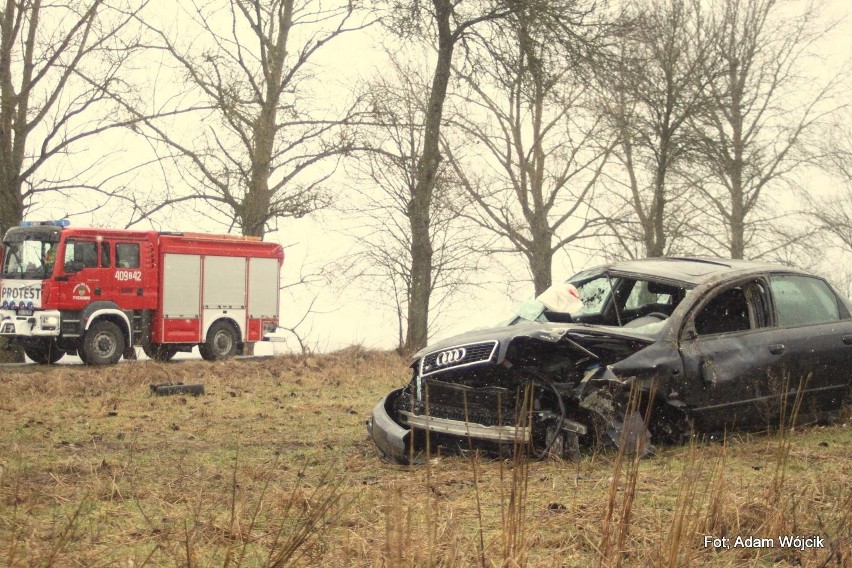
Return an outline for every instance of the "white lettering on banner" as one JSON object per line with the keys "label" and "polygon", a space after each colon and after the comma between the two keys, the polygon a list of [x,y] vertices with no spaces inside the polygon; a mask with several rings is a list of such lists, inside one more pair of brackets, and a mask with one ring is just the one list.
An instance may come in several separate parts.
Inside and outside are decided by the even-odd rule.
{"label": "white lettering on banner", "polygon": [[142,282],[142,274],[141,270],[127,271],[129,270],[121,270],[116,272],[116,281],[133,281]]}
{"label": "white lettering on banner", "polygon": [[28,302],[32,302],[34,307],[41,307],[42,282],[39,280],[22,280],[18,281],[4,280],[0,289],[0,304],[4,301]]}

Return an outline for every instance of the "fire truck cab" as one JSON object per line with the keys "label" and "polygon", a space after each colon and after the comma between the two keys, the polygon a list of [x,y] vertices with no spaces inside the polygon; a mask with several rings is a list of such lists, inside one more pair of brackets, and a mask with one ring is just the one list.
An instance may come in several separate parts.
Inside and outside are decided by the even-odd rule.
{"label": "fire truck cab", "polygon": [[76,354],[88,364],[113,364],[123,356],[132,357],[139,345],[150,358],[166,360],[197,345],[203,358],[210,360],[225,359],[239,352],[245,343],[259,341],[278,326],[279,274],[284,257],[281,245],[237,236],[82,228],[69,228],[67,221],[27,223],[9,230],[3,240],[4,250],[0,280],[0,336],[20,341],[28,357],[39,363],[54,363],[67,353]]}

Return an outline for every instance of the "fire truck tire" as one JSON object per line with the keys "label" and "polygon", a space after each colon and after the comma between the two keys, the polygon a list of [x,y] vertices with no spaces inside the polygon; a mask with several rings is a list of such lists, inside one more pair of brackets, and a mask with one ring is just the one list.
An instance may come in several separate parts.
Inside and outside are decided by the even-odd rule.
{"label": "fire truck tire", "polygon": [[89,328],[84,337],[82,345],[83,359],[85,363],[95,365],[116,364],[122,356],[125,346],[124,336],[121,330],[116,324],[109,321],[98,321]]}
{"label": "fire truck tire", "polygon": [[59,361],[66,353],[57,347],[55,340],[50,340],[43,345],[37,346],[25,347],[24,350],[27,356],[36,363],[44,365],[53,364]]}
{"label": "fire truck tire", "polygon": [[143,347],[143,351],[150,359],[162,362],[165,362],[171,360],[177,352],[176,348],[167,345],[159,344],[152,344],[147,347]]}
{"label": "fire truck tire", "polygon": [[228,359],[234,355],[236,351],[239,338],[235,329],[231,324],[225,321],[217,321],[211,325],[208,331],[205,343],[199,346],[199,350],[202,357],[206,360],[211,361]]}

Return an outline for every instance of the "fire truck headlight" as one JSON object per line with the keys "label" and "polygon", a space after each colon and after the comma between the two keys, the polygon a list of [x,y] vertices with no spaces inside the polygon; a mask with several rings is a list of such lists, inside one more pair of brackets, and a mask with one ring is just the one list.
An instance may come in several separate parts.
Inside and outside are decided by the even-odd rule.
{"label": "fire truck headlight", "polygon": [[47,315],[45,316],[41,316],[40,319],[41,329],[55,329],[59,324],[59,317],[54,315]]}

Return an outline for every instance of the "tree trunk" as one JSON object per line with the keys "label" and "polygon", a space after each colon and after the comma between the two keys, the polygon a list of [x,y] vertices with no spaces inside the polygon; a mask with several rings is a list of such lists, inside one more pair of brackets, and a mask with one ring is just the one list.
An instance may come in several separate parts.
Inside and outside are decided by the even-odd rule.
{"label": "tree trunk", "polygon": [[405,349],[410,353],[425,347],[428,341],[429,306],[432,289],[432,247],[430,229],[430,217],[434,185],[441,157],[439,150],[442,115],[450,76],[454,42],[450,26],[452,7],[450,0],[433,0],[438,28],[438,56],[425,117],[423,149],[417,165],[417,175],[412,197],[409,203],[408,214],[411,230],[411,279]]}
{"label": "tree trunk", "polygon": [[[13,2],[7,1],[4,9],[0,14],[0,239],[12,227],[16,226],[21,222],[23,215],[23,207],[20,178],[22,153],[19,147],[23,141],[17,136],[21,133],[16,131],[15,116],[18,110],[18,100],[12,82],[12,53],[15,48],[13,28],[17,13]],[[19,343],[0,338],[0,362],[25,362],[24,353]]]}
{"label": "tree trunk", "polygon": [[405,350],[410,353],[425,347],[428,341],[428,322],[431,291],[432,263],[432,249],[429,231],[429,212],[427,208],[424,212],[422,199],[419,204],[415,199],[411,206],[410,222],[412,234],[411,249],[411,283],[407,314],[407,328],[405,344]]}
{"label": "tree trunk", "polygon": [[535,288],[535,295],[537,296],[549,288],[552,284],[552,261],[553,253],[549,236],[546,241],[541,239],[533,241],[533,246],[528,256],[529,263]]}
{"label": "tree trunk", "polygon": [[[244,236],[264,237],[267,221],[271,216],[272,193],[269,188],[269,179],[271,172],[277,127],[276,123],[281,92],[281,84],[285,60],[287,53],[287,42],[292,22],[293,0],[286,0],[283,4],[278,20],[278,32],[273,43],[272,38],[266,47],[267,65],[264,70],[267,75],[266,92],[259,114],[253,126],[253,144],[251,160],[251,171],[243,206],[242,231]],[[244,342],[242,349],[242,355],[254,355],[255,342]]]}
{"label": "tree trunk", "polygon": [[732,155],[728,163],[730,182],[731,205],[730,214],[730,254],[733,259],[744,259],[745,239],[745,218],[748,212],[745,206],[745,189],[743,185],[743,176],[745,148],[744,137],[743,97],[742,87],[744,80],[737,64],[731,64],[729,72],[731,89],[729,114],[730,118]]}
{"label": "tree trunk", "polygon": [[665,192],[665,173],[658,170],[655,181],[654,192],[651,214],[648,225],[646,229],[646,253],[648,257],[660,257],[664,255],[666,247],[665,216],[666,203]]}
{"label": "tree trunk", "polygon": [[742,175],[741,177],[742,166],[741,162],[736,162],[732,165],[731,178],[731,206],[730,229],[730,254],[732,259],[740,259],[744,258],[745,246],[745,212],[744,194],[742,186]]}

